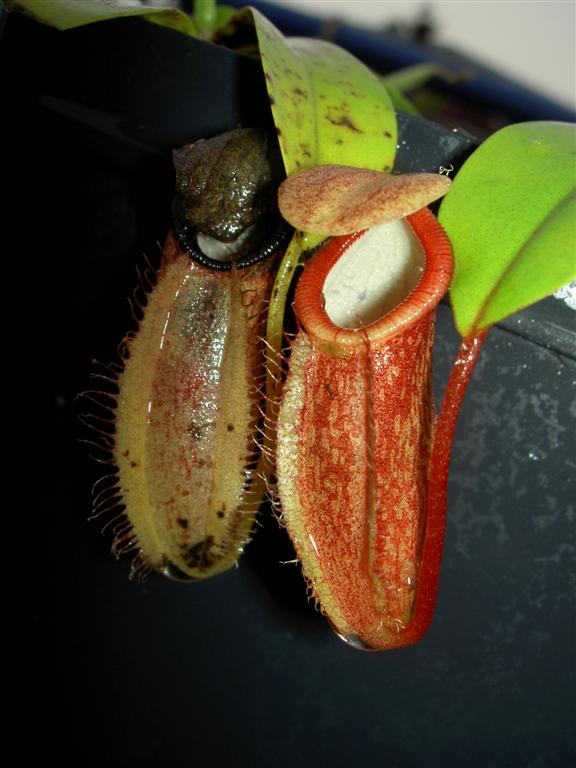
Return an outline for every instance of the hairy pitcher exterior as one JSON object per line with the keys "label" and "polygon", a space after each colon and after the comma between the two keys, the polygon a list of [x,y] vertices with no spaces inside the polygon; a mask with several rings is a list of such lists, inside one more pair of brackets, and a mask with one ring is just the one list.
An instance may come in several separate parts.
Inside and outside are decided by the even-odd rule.
{"label": "hairy pitcher exterior", "polygon": [[420,576],[429,573],[426,544],[432,528],[445,525],[428,514],[427,493],[435,418],[430,376],[436,306],[449,286],[452,272],[452,256],[449,241],[431,213],[425,208],[407,219],[425,254],[424,272],[418,284],[394,309],[372,322],[353,329],[336,326],[326,312],[323,289],[330,271],[364,233],[331,239],[308,263],[298,285],[294,306],[300,329],[291,349],[290,368],[279,411],[277,445],[278,490],[284,519],[314,595],[336,632],[351,644],[366,649],[392,648],[417,641],[431,620],[438,579]]}
{"label": "hairy pitcher exterior", "polygon": [[128,343],[129,355],[119,381],[114,458],[118,468],[118,487],[132,526],[124,535],[137,541],[138,556],[149,567],[176,578],[203,578],[233,567],[246,541],[262,497],[262,484],[256,473],[257,449],[254,439],[259,413],[258,377],[262,372],[261,328],[272,276],[268,262],[229,272],[216,272],[192,261],[170,234],[165,246],[156,286],[150,295],[138,333]]}
{"label": "hairy pitcher exterior", "polygon": [[99,486],[95,501],[96,514],[114,505],[120,510],[114,529],[113,553],[135,552],[134,572],[153,569],[180,580],[203,579],[234,567],[247,541],[265,490],[259,471],[259,423],[262,417],[262,388],[265,376],[263,332],[277,256],[282,253],[289,230],[277,214],[274,195],[281,169],[276,147],[265,132],[252,129],[237,129],[211,139],[199,141],[175,151],[176,189],[173,207],[173,225],[167,237],[157,275],[148,285],[137,330],[126,335],[122,370],[118,373],[111,462],[117,469]]}

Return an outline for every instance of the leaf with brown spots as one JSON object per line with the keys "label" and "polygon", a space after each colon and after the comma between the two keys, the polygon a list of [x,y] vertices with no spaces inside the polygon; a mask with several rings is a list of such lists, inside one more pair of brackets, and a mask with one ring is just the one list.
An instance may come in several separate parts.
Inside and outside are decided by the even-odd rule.
{"label": "leaf with brown spots", "polygon": [[280,129],[279,142],[287,173],[325,163],[339,163],[364,168],[381,169],[386,165],[392,168],[396,151],[397,136],[396,117],[385,87],[367,67],[346,51],[326,41],[300,38],[286,38],[263,16],[252,8],[252,13],[275,124]]}
{"label": "leaf with brown spots", "polygon": [[[392,168],[396,152],[397,138],[396,116],[384,85],[368,68],[349,53],[323,40],[285,37],[258,11],[251,9],[274,121],[287,174],[322,164],[332,163],[379,170]],[[318,243],[304,232],[297,232],[279,267],[268,313],[267,342],[271,358],[278,355],[282,346],[285,305],[295,270],[303,251]],[[268,394],[277,388],[277,383],[269,377]]]}
{"label": "leaf with brown spots", "polygon": [[450,180],[444,175],[425,173],[414,173],[398,175],[337,165],[322,165],[293,174],[283,182],[279,191],[279,208],[285,219],[295,228],[317,234],[334,236],[355,232],[393,220],[406,217],[446,194],[450,186]]}

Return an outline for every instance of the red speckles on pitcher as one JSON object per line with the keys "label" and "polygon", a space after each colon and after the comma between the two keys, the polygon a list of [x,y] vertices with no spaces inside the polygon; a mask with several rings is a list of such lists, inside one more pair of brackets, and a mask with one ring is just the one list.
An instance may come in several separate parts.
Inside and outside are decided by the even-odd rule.
{"label": "red speckles on pitcher", "polygon": [[[379,250],[371,241],[368,253],[362,249],[364,234],[333,239],[312,258],[298,285],[294,309],[301,327],[291,351],[290,368],[279,413],[277,455],[278,487],[284,518],[315,596],[338,634],[359,647],[378,649],[414,643],[427,627],[430,617],[417,600],[418,592],[435,593],[436,584],[424,583],[421,576],[427,529],[437,523],[427,515],[427,486],[434,425],[434,411],[430,380],[435,308],[450,283],[452,265],[450,244],[431,213],[425,209],[401,222],[393,222],[378,229],[382,238]],[[337,293],[330,289],[329,274],[348,260],[354,260],[355,284],[348,287],[340,275]],[[396,301],[399,282],[407,291],[393,308],[387,310],[392,292]],[[395,269],[394,277],[384,276],[385,290],[375,290],[380,273]],[[360,279],[356,263],[364,263],[365,282]],[[390,267],[401,250],[408,256]],[[344,328],[331,320],[349,317]]]}
{"label": "red speckles on pitcher", "polygon": [[233,567],[250,535],[253,521],[264,494],[264,481],[258,472],[259,452],[258,427],[261,417],[263,377],[265,373],[262,336],[277,254],[281,253],[289,228],[278,216],[274,195],[282,173],[276,145],[263,131],[240,129],[185,147],[175,153],[176,184],[173,230],[168,235],[158,273],[145,301],[137,331],[126,336],[124,365],[118,374],[113,436],[106,437],[107,445],[112,442],[110,462],[118,469],[100,483],[94,504],[96,515],[114,506],[120,511],[115,527],[114,554],[135,551],[135,572],[152,568],[176,579],[203,579]]}

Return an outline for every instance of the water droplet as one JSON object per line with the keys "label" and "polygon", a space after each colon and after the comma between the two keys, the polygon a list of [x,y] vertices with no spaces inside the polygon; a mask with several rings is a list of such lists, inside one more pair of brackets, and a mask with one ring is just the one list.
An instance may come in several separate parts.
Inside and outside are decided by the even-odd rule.
{"label": "water droplet", "polygon": [[371,646],[358,636],[353,634],[346,635],[342,634],[328,618],[328,621],[332,630],[341,641],[358,650],[367,651],[377,651],[378,649]]}
{"label": "water droplet", "polygon": [[528,453],[528,458],[533,461],[540,461],[546,458],[547,454],[543,450],[537,446],[531,446]]}

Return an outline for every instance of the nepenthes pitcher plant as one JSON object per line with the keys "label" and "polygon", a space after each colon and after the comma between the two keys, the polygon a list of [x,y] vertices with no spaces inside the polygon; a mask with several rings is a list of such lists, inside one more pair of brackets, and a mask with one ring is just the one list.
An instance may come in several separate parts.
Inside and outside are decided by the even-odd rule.
{"label": "nepenthes pitcher plant", "polygon": [[153,569],[178,580],[202,580],[236,565],[267,489],[292,540],[311,593],[338,635],[354,647],[378,651],[417,642],[432,620],[440,570],[450,449],[459,406],[489,323],[468,326],[439,417],[435,415],[431,378],[435,309],[453,280],[453,255],[450,240],[427,206],[447,193],[451,182],[442,174],[392,174],[397,140],[394,113],[382,84],[358,62],[330,44],[302,40],[286,41],[259,13],[248,12],[256,29],[277,134],[245,127],[174,150],[176,181],[172,221],[157,274],[151,280],[137,331],[126,336],[116,398],[112,458],[117,470],[96,485],[94,513],[98,516],[118,507],[113,553],[135,552],[133,572],[139,574]]}
{"label": "nepenthes pitcher plant", "polygon": [[[353,235],[325,239],[307,262],[297,288],[294,309],[298,331],[284,360],[266,363],[266,316],[278,264],[292,230],[277,210],[276,193],[281,177],[280,156],[274,139],[262,131],[239,129],[174,151],[176,182],[172,227],[164,245],[161,264],[145,304],[137,332],[126,339],[123,369],[119,375],[113,460],[118,470],[96,489],[95,515],[119,501],[123,509],[115,530],[114,553],[135,552],[134,573],[153,569],[179,580],[203,579],[233,567],[248,539],[266,486],[273,491],[315,597],[340,635],[359,647],[378,648],[413,642],[415,600],[426,552],[427,488],[434,422],[430,377],[435,307],[448,287],[452,271],[450,246],[441,228],[423,204],[440,196],[450,183],[443,177],[424,174],[401,178],[371,171],[353,177],[362,194],[342,226]],[[350,194],[349,167],[322,166],[321,190]],[[309,210],[315,183],[300,174],[301,189],[283,188]],[[276,392],[266,398],[266,373],[287,368],[286,384],[275,375]],[[378,226],[365,229],[377,209]],[[320,200],[311,210],[332,208]]]}
{"label": "nepenthes pitcher plant", "polygon": [[259,461],[257,431],[261,416],[264,375],[263,332],[276,259],[291,231],[276,209],[274,190],[278,184],[278,153],[269,135],[252,129],[240,129],[175,151],[176,181],[172,228],[165,243],[155,285],[148,298],[138,332],[127,343],[127,358],[119,382],[114,458],[119,472],[117,490],[126,506],[130,529],[120,530],[115,546],[122,549],[124,542],[138,550],[135,568],[153,568],[178,579],[202,579],[232,567],[252,529],[253,518],[262,500],[263,479],[257,470]]}

